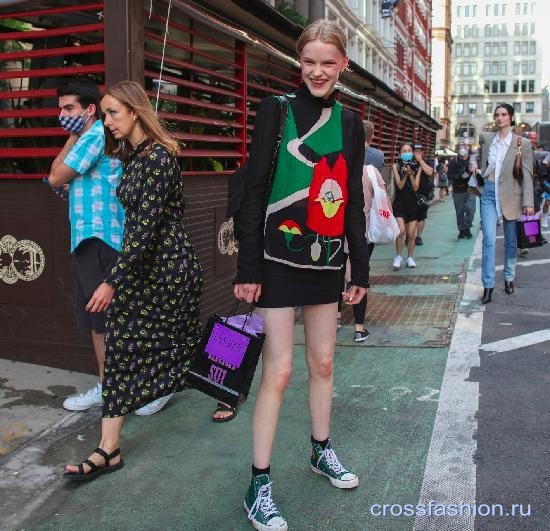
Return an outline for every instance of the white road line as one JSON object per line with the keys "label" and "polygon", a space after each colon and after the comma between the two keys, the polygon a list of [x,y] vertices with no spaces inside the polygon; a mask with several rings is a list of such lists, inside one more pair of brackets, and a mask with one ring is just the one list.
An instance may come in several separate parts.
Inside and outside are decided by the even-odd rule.
{"label": "white road line", "polygon": [[[550,259],[540,259],[536,260],[522,261],[517,260],[517,266],[520,267],[527,267],[535,265],[541,265],[550,263]],[[494,269],[497,271],[502,271],[504,266],[503,265],[499,265]]]}
{"label": "white road line", "polygon": [[[481,263],[481,235],[479,233],[471,259],[464,293],[451,342],[438,405],[420,496],[418,503],[427,506],[431,500],[438,504],[474,504],[476,494],[476,466],[473,458],[478,446],[475,436],[477,428],[476,414],[478,410],[479,396],[479,383],[468,381],[472,367],[480,367],[479,350],[481,339],[484,308],[479,303],[482,288],[479,267],[474,268],[473,263]],[[465,516],[454,516],[416,517],[414,524],[414,531],[474,531],[475,516],[468,516],[466,511]]]}
{"label": "white road line", "polygon": [[540,343],[547,341],[550,341],[550,329],[545,329],[525,334],[485,344],[480,346],[480,350],[491,352],[500,353],[510,351]]}

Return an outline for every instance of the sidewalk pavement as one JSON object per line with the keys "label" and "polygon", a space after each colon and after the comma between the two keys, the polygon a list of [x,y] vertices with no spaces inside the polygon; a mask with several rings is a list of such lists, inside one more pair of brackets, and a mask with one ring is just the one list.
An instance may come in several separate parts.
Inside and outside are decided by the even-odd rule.
{"label": "sidewalk pavement", "polygon": [[[374,517],[370,509],[373,504],[418,503],[445,364],[467,266],[475,240],[458,240],[453,205],[450,199],[431,208],[423,237],[425,244],[414,251],[417,268],[392,272],[393,245],[376,246],[371,261],[371,284],[366,325],[371,334],[364,344],[353,343],[353,325],[344,326],[339,332],[336,354],[332,433],[333,445],[344,464],[360,477],[360,487],[349,492],[339,490],[309,470],[310,436],[307,403],[307,378],[301,325],[297,325],[293,378],[283,404],[272,462],[273,496],[292,529],[341,530],[411,530],[413,518]],[[150,417],[129,416],[123,430],[122,450],[126,466],[120,471],[83,484],[66,483],[61,477],[64,464],[81,462],[98,445],[100,409],[71,414],[61,410],[62,396],[92,386],[95,377],[1,360],[2,375],[9,369],[8,378],[0,379],[0,413],[13,428],[2,434],[0,467],[1,529],[111,530],[162,529],[251,530],[241,503],[250,478],[252,411],[259,378],[255,378],[249,399],[240,409],[236,419],[224,425],[210,422],[215,401],[194,390],[179,394],[159,413]],[[477,215],[472,232],[476,237],[479,225]]]}

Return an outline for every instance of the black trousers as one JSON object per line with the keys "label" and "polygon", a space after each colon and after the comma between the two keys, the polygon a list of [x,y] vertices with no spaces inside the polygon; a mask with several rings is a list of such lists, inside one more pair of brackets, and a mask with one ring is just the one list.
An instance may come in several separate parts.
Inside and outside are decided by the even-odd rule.
{"label": "black trousers", "polygon": [[[363,325],[364,323],[367,307],[367,302],[368,294],[366,294],[360,302],[352,306],[354,316],[354,320],[356,325]],[[338,310],[340,313],[342,306],[343,300],[343,296],[342,292],[345,291],[345,276],[347,261],[349,259],[349,255],[345,254],[344,265],[341,270],[340,281],[341,288],[338,303]],[[373,251],[375,244],[370,242],[368,245],[368,254],[369,262]]]}

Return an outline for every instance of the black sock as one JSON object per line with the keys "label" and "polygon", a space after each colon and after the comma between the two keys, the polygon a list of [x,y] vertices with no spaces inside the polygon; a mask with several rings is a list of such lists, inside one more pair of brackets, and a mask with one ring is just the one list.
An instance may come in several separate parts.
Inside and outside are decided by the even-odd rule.
{"label": "black sock", "polygon": [[312,444],[317,444],[321,446],[323,450],[327,447],[328,444],[330,439],[328,438],[322,441],[319,441],[313,438],[313,436],[311,436],[311,440]]}
{"label": "black sock", "polygon": [[258,476],[264,474],[270,475],[270,466],[267,467],[263,469],[256,468],[253,464],[252,467],[252,475],[254,476]]}

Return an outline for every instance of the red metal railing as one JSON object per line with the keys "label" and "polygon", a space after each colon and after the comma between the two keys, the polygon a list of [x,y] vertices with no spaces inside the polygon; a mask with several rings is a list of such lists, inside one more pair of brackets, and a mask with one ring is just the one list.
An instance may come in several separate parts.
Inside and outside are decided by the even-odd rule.
{"label": "red metal railing", "polygon": [[[65,79],[79,75],[91,76],[102,87],[104,78],[104,59],[103,24],[96,13],[103,8],[103,2],[91,2],[83,4],[25,11],[0,12],[0,25],[10,29],[0,34],[0,178],[32,179],[41,177],[47,173],[52,158],[56,156],[67,134],[56,124],[58,112],[56,93],[57,86]],[[61,24],[61,20],[69,15],[72,25]],[[14,21],[19,25],[21,29],[14,29]]]}

